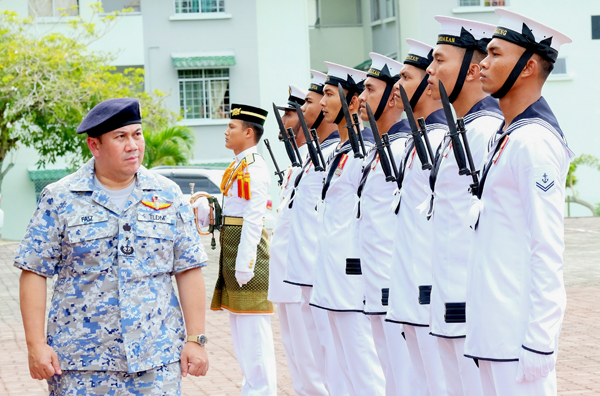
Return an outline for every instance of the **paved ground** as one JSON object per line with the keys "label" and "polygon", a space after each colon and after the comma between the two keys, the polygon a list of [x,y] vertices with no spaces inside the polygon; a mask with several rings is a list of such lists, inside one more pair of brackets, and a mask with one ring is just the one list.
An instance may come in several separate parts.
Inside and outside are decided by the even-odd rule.
{"label": "paved ground", "polygon": [[[565,281],[567,286],[568,304],[560,340],[560,353],[557,368],[560,395],[600,395],[600,333],[595,328],[600,320],[600,235],[600,218],[566,219]],[[0,395],[25,395],[30,396],[45,395],[45,383],[31,379],[28,371],[27,358],[18,300],[18,281],[19,271],[12,266],[12,260],[17,244],[2,244],[0,248]],[[210,362],[210,369],[206,377],[183,379],[184,395],[208,395],[212,396],[239,395],[241,391],[241,373],[233,352],[227,313],[207,311],[207,332],[209,339],[208,350]],[[294,395],[291,384],[279,331],[279,326],[276,313],[272,318],[276,349],[279,391],[279,395]],[[212,296],[212,287],[216,281],[217,251],[209,251],[210,263],[205,272],[208,293],[207,302]],[[206,238],[205,246],[211,246]]]}

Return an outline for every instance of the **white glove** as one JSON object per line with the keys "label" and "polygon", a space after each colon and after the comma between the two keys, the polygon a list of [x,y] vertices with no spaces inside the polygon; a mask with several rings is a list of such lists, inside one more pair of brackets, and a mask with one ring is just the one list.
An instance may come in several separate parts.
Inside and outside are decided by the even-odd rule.
{"label": "white glove", "polygon": [[248,271],[236,271],[235,274],[236,279],[240,287],[241,287],[249,282],[254,276],[254,272],[252,271],[246,272]]}
{"label": "white glove", "polygon": [[197,209],[198,213],[198,220],[201,227],[205,227],[209,225],[210,206],[207,197],[199,197],[195,202],[191,204],[192,208]]}
{"label": "white glove", "polygon": [[555,354],[547,355],[532,352],[522,348],[520,353],[516,381],[521,383],[523,380],[532,382],[548,376],[555,368]]}

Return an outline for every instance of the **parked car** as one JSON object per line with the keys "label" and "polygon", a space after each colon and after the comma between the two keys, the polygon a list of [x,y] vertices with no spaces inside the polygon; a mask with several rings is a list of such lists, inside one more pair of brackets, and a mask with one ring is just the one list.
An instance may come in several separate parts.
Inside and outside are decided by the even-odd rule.
{"label": "parked car", "polygon": [[[224,174],[225,168],[215,167],[189,166],[159,166],[150,169],[155,172],[170,179],[179,185],[186,200],[191,199],[191,194],[190,183],[195,183],[194,192],[202,191],[206,192],[215,197],[222,203],[223,196],[220,190],[220,185]],[[265,214],[265,227],[272,228],[274,224],[274,218],[272,212],[272,202],[269,195],[267,206],[268,209]]]}

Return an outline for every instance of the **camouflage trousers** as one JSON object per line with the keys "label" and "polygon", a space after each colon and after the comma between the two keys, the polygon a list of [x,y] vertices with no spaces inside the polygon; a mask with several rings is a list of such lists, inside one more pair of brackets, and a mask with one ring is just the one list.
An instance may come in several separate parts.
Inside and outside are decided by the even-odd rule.
{"label": "camouflage trousers", "polygon": [[116,371],[79,371],[75,370],[63,371],[62,375],[56,375],[48,379],[49,396],[122,396],[155,395],[168,396],[181,395],[181,371],[179,362],[175,362],[149,370],[136,373],[131,373]]}

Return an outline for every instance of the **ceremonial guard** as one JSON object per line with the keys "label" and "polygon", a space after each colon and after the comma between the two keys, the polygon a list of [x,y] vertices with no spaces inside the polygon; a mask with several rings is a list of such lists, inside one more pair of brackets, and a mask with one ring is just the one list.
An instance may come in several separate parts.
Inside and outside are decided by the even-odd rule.
{"label": "ceremonial guard", "polygon": [[[31,376],[36,379],[48,379],[50,395],[104,395],[109,394],[180,395],[181,375],[205,375],[208,368],[204,331],[205,291],[201,267],[205,266],[207,257],[194,226],[192,209],[175,183],[141,166],[145,148],[140,104],[135,98],[105,100],[92,109],[79,126],[77,133],[88,133],[87,144],[94,157],[75,173],[47,186],[41,194],[37,209],[16,254],[15,266],[23,270],[20,280],[20,300],[28,352]],[[56,276],[45,338],[43,321],[46,305],[46,279]],[[173,274],[177,282],[181,307],[171,282]]]}
{"label": "ceremonial guard", "polygon": [[[269,171],[265,161],[257,151],[257,145],[263,133],[263,126],[268,113],[262,109],[248,105],[231,104],[231,113],[228,128],[225,132],[225,146],[234,152],[235,158],[225,172],[221,185],[223,196],[223,224],[220,231],[220,247],[219,273],[211,305],[212,310],[224,309],[230,311],[230,325],[235,353],[243,373],[242,395],[277,395],[276,366],[270,316],[273,312],[273,305],[267,298],[269,282],[269,245],[264,220],[270,182]],[[198,216],[202,224],[208,224],[208,215],[205,204],[198,203]],[[202,202],[206,199],[199,199],[195,202]]]}
{"label": "ceremonial guard", "polygon": [[[397,214],[396,237],[394,246],[387,320],[394,323],[402,324],[410,356],[416,375],[416,383],[420,385],[414,394],[425,395],[442,395],[446,393],[443,370],[436,340],[429,335],[429,309],[431,285],[431,268],[433,237],[433,229],[423,213],[430,200],[431,192],[428,184],[431,166],[431,158],[447,130],[446,122],[441,103],[433,100],[426,70],[432,60],[433,47],[411,39],[407,39],[410,49],[401,72],[401,78],[396,87],[397,105],[405,111],[411,127],[411,132],[400,167],[401,186],[394,202],[394,210]],[[418,126],[415,120],[423,117],[425,125]]]}
{"label": "ceremonial guard", "polygon": [[571,41],[568,37],[549,27],[513,12],[499,8],[496,12],[500,20],[487,49],[489,54],[481,63],[481,79],[483,90],[497,98],[505,120],[486,160],[478,193],[480,200],[474,202],[468,221],[476,229],[468,272],[467,295],[467,333],[465,355],[478,360],[484,395],[557,395],[555,364],[559,338],[566,302],[563,273],[565,182],[572,154],[559,125],[547,102],[541,95],[543,84],[553,68],[560,46]]}
{"label": "ceremonial guard", "polygon": [[276,107],[285,112],[282,118],[283,130],[279,133],[286,133],[286,128],[292,128],[293,135],[287,138],[295,140],[300,158],[291,157],[292,162],[297,166],[289,166],[283,178],[280,194],[280,203],[277,209],[270,247],[269,291],[268,300],[277,304],[282,339],[293,386],[297,395],[310,396],[328,395],[315,361],[311,348],[306,347],[312,342],[304,325],[301,309],[301,289],[294,285],[284,282],[288,258],[288,247],[291,242],[290,238],[291,216],[290,199],[294,189],[294,182],[302,171],[301,162],[305,160],[308,149],[305,143],[304,134],[300,132],[300,124],[295,105],[304,105],[307,92],[294,85],[290,85],[287,105]]}
{"label": "ceremonial guard", "polygon": [[359,112],[359,95],[364,88],[363,83],[367,73],[327,62],[328,73],[321,102],[325,122],[338,124],[340,143],[331,156],[328,163],[320,200],[317,205],[318,219],[318,249],[314,283],[310,305],[328,311],[335,348],[346,379],[349,395],[384,395],[384,377],[376,352],[369,321],[364,315],[364,282],[362,278],[358,247],[358,223],[356,217],[358,198],[356,194],[361,176],[363,151],[358,143],[356,128],[360,128],[360,123],[353,124],[350,114]]}
{"label": "ceremonial guard", "polygon": [[[473,360],[464,357],[464,345],[466,333],[465,313],[467,270],[472,234],[464,221],[471,204],[470,188],[476,189],[471,172],[475,173],[482,168],[490,138],[495,134],[503,118],[497,101],[481,90],[479,62],[487,55],[486,47],[496,26],[456,18],[437,16],[436,20],[441,23],[436,47],[433,53],[433,61],[427,70],[434,100],[442,100],[446,114],[449,130],[435,156],[429,184],[433,193],[428,214],[433,225],[433,242],[431,308],[431,334],[437,337],[447,387],[448,395],[478,396],[483,394],[478,369]],[[451,102],[462,130],[464,121],[464,134],[460,135],[451,111]],[[468,169],[471,162],[476,169]],[[439,81],[444,86],[440,90]]]}
{"label": "ceremonial guard", "polygon": [[[393,91],[394,84],[399,80],[402,63],[376,53],[370,53],[372,63],[364,83],[365,88],[359,97],[362,117],[363,121],[370,121],[376,144],[368,153],[363,164],[360,182],[357,193],[360,199],[357,214],[359,221],[359,254],[362,274],[365,284],[365,302],[364,313],[370,318],[372,331],[377,353],[386,378],[386,395],[408,395],[412,394],[411,383],[413,375],[411,364],[405,340],[399,336],[398,325],[384,321],[387,311],[393,248],[395,241],[395,232],[396,219],[390,210],[397,185],[395,181],[396,170],[403,153],[410,128],[406,120],[401,120],[402,110],[396,107]],[[369,120],[366,104],[371,109],[373,119]],[[387,146],[376,137],[380,135],[387,141]],[[394,378],[394,371],[400,378]]]}
{"label": "ceremonial guard", "polygon": [[[315,207],[321,195],[325,173],[316,170],[309,157],[305,157],[302,171],[293,181],[293,200],[287,205],[291,210],[290,232],[285,282],[298,287],[302,291],[301,306],[304,327],[309,338],[308,342],[318,369],[319,378],[312,377],[312,365],[302,363],[304,372],[300,375],[310,377],[315,382],[323,383],[330,396],[347,395],[343,374],[336,354],[327,312],[309,305],[314,279],[318,241],[318,219]],[[311,129],[315,129],[325,159],[329,158],[339,140],[336,124],[323,122],[323,114],[320,106],[326,74],[311,69],[313,78],[301,109],[307,124]]]}

